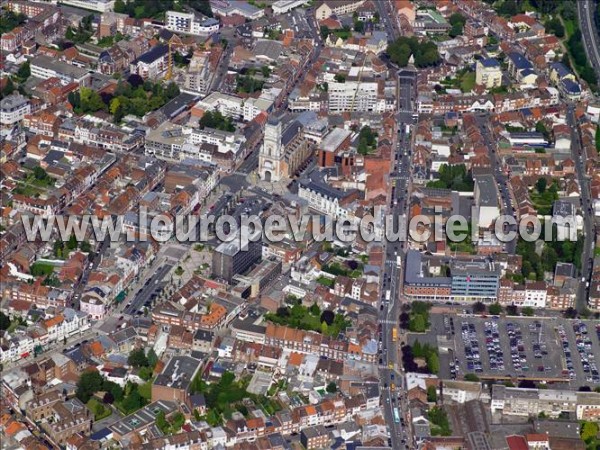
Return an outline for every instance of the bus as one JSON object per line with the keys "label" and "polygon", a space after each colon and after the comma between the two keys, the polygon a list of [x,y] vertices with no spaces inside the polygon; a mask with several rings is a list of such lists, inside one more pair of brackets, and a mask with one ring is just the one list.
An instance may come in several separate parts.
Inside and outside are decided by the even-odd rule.
{"label": "bus", "polygon": [[389,302],[391,297],[391,293],[390,290],[386,290],[385,300],[388,302]]}
{"label": "bus", "polygon": [[398,424],[399,422],[400,424],[400,416],[398,408],[394,408],[393,410],[394,418],[394,422]]}
{"label": "bus", "polygon": [[392,341],[395,342],[397,341],[397,329],[398,328],[394,327],[392,329]]}

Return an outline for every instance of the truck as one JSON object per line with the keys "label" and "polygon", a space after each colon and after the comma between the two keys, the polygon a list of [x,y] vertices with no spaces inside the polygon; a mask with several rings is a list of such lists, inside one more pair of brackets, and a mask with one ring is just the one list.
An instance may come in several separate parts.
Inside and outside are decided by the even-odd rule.
{"label": "truck", "polygon": [[395,342],[397,341],[397,329],[398,328],[394,327],[392,329],[392,341]]}
{"label": "truck", "polygon": [[397,256],[397,267],[399,267],[400,268],[402,263],[402,259],[401,256]]}
{"label": "truck", "polygon": [[389,302],[391,297],[391,293],[390,290],[386,290],[386,294],[385,298],[386,302]]}
{"label": "truck", "polygon": [[410,126],[408,123],[405,127],[405,134],[408,134],[406,135],[410,134]]}

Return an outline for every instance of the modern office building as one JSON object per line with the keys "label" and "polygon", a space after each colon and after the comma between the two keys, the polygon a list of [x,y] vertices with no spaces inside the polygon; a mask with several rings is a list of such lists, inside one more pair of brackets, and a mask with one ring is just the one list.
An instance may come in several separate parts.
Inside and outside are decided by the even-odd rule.
{"label": "modern office building", "polygon": [[217,247],[213,252],[212,267],[212,274],[217,278],[231,282],[235,275],[242,274],[252,267],[256,263],[261,260],[262,252],[262,243],[257,239],[250,237],[244,249],[240,244],[240,240],[236,239],[230,242],[224,242]]}
{"label": "modern office building", "polygon": [[195,14],[175,11],[167,11],[166,16],[166,28],[171,31],[195,35],[209,35],[219,31],[219,21],[213,18],[208,18],[200,19]]}
{"label": "modern office building", "polygon": [[471,302],[481,301],[487,303],[496,301],[498,294],[500,271],[493,263],[487,262],[460,262],[456,261],[450,268],[451,274],[451,294],[454,300],[460,301]]}

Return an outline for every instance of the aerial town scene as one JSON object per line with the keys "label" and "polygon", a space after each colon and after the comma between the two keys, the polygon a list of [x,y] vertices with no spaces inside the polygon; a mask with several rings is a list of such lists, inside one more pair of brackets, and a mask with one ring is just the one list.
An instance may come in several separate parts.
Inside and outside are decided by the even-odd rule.
{"label": "aerial town scene", "polygon": [[248,450],[600,450],[600,0],[0,0],[0,448],[10,450],[200,450],[223,449]]}

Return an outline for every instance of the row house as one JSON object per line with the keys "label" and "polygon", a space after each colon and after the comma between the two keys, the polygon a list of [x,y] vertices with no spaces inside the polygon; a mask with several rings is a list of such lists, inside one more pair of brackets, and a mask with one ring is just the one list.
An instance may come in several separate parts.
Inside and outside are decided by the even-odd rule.
{"label": "row house", "polygon": [[27,357],[33,353],[36,343],[33,337],[26,333],[22,332],[14,332],[9,335],[6,335],[0,338],[0,363],[13,362]]}
{"label": "row house", "polygon": [[375,355],[367,352],[357,345],[350,346],[348,342],[340,341],[320,335],[319,333],[293,329],[285,326],[281,326],[270,323],[266,325],[265,336],[265,342],[267,345],[276,346],[300,353],[311,353],[332,359],[338,360],[353,359],[367,361],[374,361]]}
{"label": "row house", "polygon": [[13,194],[13,208],[19,211],[27,213],[28,212],[42,217],[43,218],[49,218],[55,215],[59,212],[59,200],[54,196],[47,199],[34,198],[19,194]]}
{"label": "row house", "polygon": [[63,308],[67,306],[70,301],[71,296],[71,292],[57,288],[43,285],[41,278],[37,278],[32,284],[23,282],[4,283],[3,296],[13,301],[24,301],[43,309],[54,307]]}
{"label": "row house", "polygon": [[46,330],[48,338],[47,337],[48,342],[57,342],[61,341],[65,338],[77,333],[84,331],[90,327],[86,314],[67,308],[63,312],[50,319],[45,320],[41,322],[41,326]]}
{"label": "row house", "polygon": [[23,123],[24,127],[29,129],[29,131],[35,134],[52,138],[55,137],[58,132],[58,128],[61,122],[60,118],[46,111],[42,110],[34,114],[29,114],[24,117]]}

